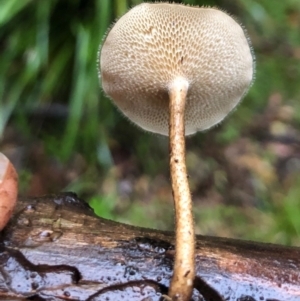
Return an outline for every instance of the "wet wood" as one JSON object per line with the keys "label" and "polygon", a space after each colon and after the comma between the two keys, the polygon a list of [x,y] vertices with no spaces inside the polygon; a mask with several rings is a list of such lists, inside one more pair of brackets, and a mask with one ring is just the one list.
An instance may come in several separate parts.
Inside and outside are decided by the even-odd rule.
{"label": "wet wood", "polygon": [[[174,237],[173,233],[152,230],[129,226],[98,218],[88,207],[73,194],[63,194],[36,199],[20,199],[9,225],[0,233],[0,300],[23,300],[27,298],[31,300],[85,300],[89,301],[108,300],[133,300],[156,301],[161,300],[161,295],[167,293],[172,272],[174,253]],[[207,301],[225,301],[300,301],[300,249],[267,244],[220,238],[197,236],[196,255],[196,277],[192,300]]]}

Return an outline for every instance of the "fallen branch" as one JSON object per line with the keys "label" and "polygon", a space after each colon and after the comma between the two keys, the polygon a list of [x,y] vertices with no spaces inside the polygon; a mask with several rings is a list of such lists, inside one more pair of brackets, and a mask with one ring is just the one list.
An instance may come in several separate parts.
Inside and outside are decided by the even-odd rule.
{"label": "fallen branch", "polygon": [[[33,300],[87,300],[91,301],[102,300],[149,300],[156,301],[161,300],[161,295],[167,293],[172,272],[174,253],[174,237],[173,233],[134,227],[106,220],[96,217],[88,207],[73,194],[68,193],[55,196],[19,200],[12,219],[0,235],[0,299],[19,300],[26,298]],[[197,238],[196,253],[197,276],[194,285],[193,300],[218,301],[224,300],[235,301],[300,301],[300,249],[275,245],[212,237],[202,237]]]}

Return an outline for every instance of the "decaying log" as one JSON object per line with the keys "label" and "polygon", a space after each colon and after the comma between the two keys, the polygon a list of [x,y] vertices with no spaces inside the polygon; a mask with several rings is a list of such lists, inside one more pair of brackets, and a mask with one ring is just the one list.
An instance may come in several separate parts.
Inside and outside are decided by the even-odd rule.
{"label": "decaying log", "polygon": [[[117,223],[96,217],[91,210],[72,193],[33,199],[20,199],[10,222],[0,235],[0,300],[84,300],[88,301],[109,300],[131,300],[155,301],[162,300],[162,295],[167,293],[172,271],[174,251],[174,238],[173,233],[140,228]],[[210,301],[300,301],[300,249],[267,244],[220,238],[198,236],[196,256],[197,264],[197,275],[194,285],[193,300]]]}

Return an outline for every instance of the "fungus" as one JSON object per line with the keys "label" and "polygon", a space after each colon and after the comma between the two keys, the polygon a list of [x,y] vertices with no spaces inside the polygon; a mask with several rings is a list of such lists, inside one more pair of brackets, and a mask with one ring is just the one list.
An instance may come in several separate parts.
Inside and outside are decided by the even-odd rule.
{"label": "fungus", "polygon": [[122,16],[109,31],[100,50],[100,74],[103,89],[121,111],[133,122],[145,130],[169,136],[170,142],[170,164],[172,188],[175,206],[176,232],[174,270],[169,292],[170,299],[188,301],[191,297],[195,272],[195,238],[191,196],[187,176],[185,160],[185,136],[208,129],[222,121],[238,104],[252,83],[254,70],[254,61],[248,39],[240,25],[226,13],[214,8],[191,7],[179,4],[161,3],[144,3],[135,7]]}
{"label": "fungus", "polygon": [[11,216],[16,203],[18,191],[18,179],[17,174],[15,169],[6,156],[0,153],[0,231],[5,227],[9,220]]}

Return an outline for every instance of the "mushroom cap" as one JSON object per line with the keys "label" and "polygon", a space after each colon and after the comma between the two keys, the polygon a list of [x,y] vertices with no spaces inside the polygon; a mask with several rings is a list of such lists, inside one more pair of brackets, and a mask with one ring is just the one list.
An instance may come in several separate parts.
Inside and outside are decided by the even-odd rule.
{"label": "mushroom cap", "polygon": [[169,87],[178,77],[186,79],[189,85],[186,102],[185,121],[185,134],[189,135],[209,128],[223,120],[228,113],[236,106],[247,91],[252,83],[254,72],[254,59],[249,42],[242,27],[231,17],[225,13],[215,8],[192,7],[179,4],[159,3],[143,3],[130,10],[118,20],[108,33],[100,51],[100,69],[103,89],[108,96],[112,98],[117,107],[132,121],[145,130],[161,134],[168,135],[169,114]]}

